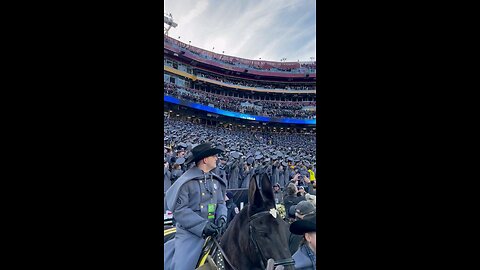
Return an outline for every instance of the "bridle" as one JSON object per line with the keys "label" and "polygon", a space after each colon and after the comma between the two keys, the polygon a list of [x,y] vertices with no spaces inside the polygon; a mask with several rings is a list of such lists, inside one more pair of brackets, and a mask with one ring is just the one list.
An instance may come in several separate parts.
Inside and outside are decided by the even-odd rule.
{"label": "bridle", "polygon": [[[251,242],[252,242],[255,249],[256,254],[258,254],[260,259],[262,269],[266,269],[266,266],[267,260],[260,249],[256,240],[254,236],[255,230],[251,223],[254,220],[260,217],[267,215],[271,215],[271,211],[262,211],[252,215],[249,219],[249,237]],[[283,266],[290,265],[294,265],[295,263],[294,259],[291,256],[290,258],[278,260],[274,261],[274,266],[283,265]]]}
{"label": "bridle", "polygon": [[[262,269],[266,269],[266,264],[267,260],[260,249],[256,240],[254,237],[254,232],[255,232],[254,228],[251,223],[254,220],[260,217],[267,215],[271,215],[271,211],[262,211],[252,215],[249,219],[249,237],[254,246],[256,254],[259,254],[260,261]],[[294,265],[295,263],[294,259],[291,256],[290,258],[274,261],[274,267],[277,266],[281,265],[285,266],[290,265]],[[214,237],[213,239],[214,243],[216,244],[220,252],[232,269],[237,270],[233,265],[223,250],[218,242]]]}
{"label": "bridle", "polygon": [[[262,269],[266,269],[267,260],[261,250],[254,236],[255,234],[255,230],[251,222],[258,218],[268,215],[272,215],[272,211],[277,209],[272,209],[269,211],[261,211],[249,217],[248,226],[249,224],[249,240],[252,242],[255,249],[255,253],[258,254],[260,261]],[[274,261],[274,267],[281,265],[283,266],[294,265],[295,263],[294,259],[291,256],[290,258],[282,259]],[[232,269],[237,270],[232,264],[225,254],[223,250],[218,243],[214,237],[214,241],[218,247],[221,253],[228,263]],[[259,175],[257,174],[251,179],[255,179],[255,181],[259,182]],[[275,215],[274,218],[278,218]]]}

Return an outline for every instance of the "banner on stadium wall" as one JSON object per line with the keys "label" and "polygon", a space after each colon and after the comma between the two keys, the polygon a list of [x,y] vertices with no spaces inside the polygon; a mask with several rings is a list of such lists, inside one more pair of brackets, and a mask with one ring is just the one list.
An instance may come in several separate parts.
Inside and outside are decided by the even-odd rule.
{"label": "banner on stadium wall", "polygon": [[164,101],[171,103],[185,106],[196,109],[213,113],[230,117],[238,118],[255,121],[266,122],[286,123],[293,124],[297,124],[316,125],[316,119],[308,119],[286,118],[279,118],[262,116],[252,115],[224,110],[184,100],[181,100],[168,95],[164,95]]}

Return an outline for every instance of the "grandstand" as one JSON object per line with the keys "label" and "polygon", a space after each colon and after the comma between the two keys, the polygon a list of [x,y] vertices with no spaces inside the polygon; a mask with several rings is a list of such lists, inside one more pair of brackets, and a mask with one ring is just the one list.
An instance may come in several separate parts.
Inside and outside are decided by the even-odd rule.
{"label": "grandstand", "polygon": [[246,59],[217,53],[192,46],[164,34],[164,110],[165,116],[184,119],[219,126],[235,126],[240,128],[263,129],[274,131],[287,130],[295,130],[299,132],[310,132],[315,130],[316,118],[316,62],[278,62]]}

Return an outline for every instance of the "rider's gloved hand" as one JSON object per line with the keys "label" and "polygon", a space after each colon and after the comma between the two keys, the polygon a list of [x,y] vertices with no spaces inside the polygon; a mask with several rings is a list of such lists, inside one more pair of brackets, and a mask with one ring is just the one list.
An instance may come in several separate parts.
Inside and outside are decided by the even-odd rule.
{"label": "rider's gloved hand", "polygon": [[267,264],[267,266],[265,270],[284,270],[284,266],[282,265],[280,265],[276,267],[274,267],[274,260],[272,259],[268,259]]}
{"label": "rider's gloved hand", "polygon": [[218,227],[218,226],[211,222],[207,222],[207,223],[203,230],[203,236],[205,237],[213,235],[217,233],[219,228]]}
{"label": "rider's gloved hand", "polygon": [[219,228],[220,234],[223,234],[225,232],[227,225],[226,218],[227,220],[226,216],[222,216],[217,220],[217,224],[216,224]]}

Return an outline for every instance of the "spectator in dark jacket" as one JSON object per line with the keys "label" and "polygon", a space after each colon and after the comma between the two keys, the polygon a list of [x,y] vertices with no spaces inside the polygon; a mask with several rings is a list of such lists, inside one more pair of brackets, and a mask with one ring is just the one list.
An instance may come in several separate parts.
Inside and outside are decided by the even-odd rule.
{"label": "spectator in dark jacket", "polygon": [[283,201],[284,201],[285,209],[290,209],[291,206],[294,205],[298,204],[301,201],[303,201],[307,199],[303,196],[297,196],[298,190],[295,184],[291,183],[287,186],[286,190],[286,194]]}
{"label": "spectator in dark jacket", "polygon": [[239,212],[239,210],[233,200],[233,193],[231,192],[227,192],[226,194],[226,198],[227,216],[227,227],[231,221]]}

